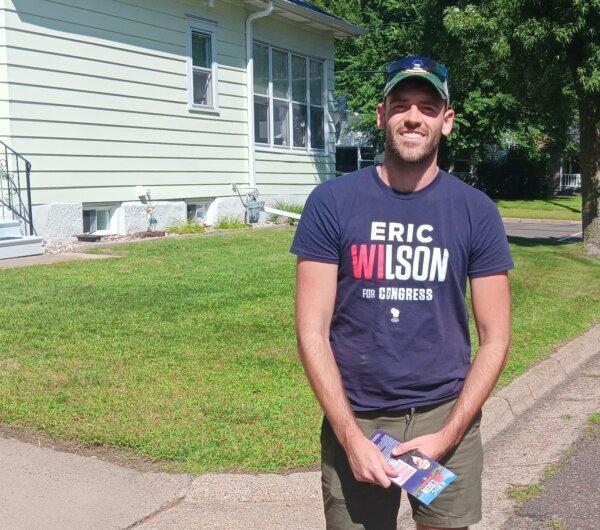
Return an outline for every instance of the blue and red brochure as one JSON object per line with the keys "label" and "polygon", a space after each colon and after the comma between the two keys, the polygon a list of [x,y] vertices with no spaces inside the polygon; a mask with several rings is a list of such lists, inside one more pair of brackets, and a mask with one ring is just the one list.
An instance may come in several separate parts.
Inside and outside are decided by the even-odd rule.
{"label": "blue and red brochure", "polygon": [[428,505],[451,483],[457,478],[455,474],[437,462],[417,450],[410,451],[397,457],[391,455],[392,451],[400,442],[382,430],[376,429],[369,439],[380,449],[387,460],[400,474],[396,477],[390,477],[391,481],[404,489],[424,504]]}

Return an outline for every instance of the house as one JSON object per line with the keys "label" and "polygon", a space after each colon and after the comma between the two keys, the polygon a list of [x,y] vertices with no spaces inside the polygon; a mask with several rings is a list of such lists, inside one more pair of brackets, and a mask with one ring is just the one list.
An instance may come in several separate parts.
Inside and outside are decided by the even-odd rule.
{"label": "house", "polygon": [[373,144],[371,135],[355,128],[359,123],[360,115],[356,113],[349,113],[347,110],[347,96],[345,95],[338,98],[337,103],[337,111],[334,116],[335,129],[336,133],[336,175],[341,175],[345,173],[352,172],[367,166],[375,164],[377,157],[376,149]]}
{"label": "house", "polygon": [[213,224],[218,218],[245,215],[240,195],[256,187],[266,204],[279,200],[302,202],[317,183],[335,176],[335,133],[332,121],[335,38],[356,36],[365,31],[301,0],[2,0],[0,31],[2,41],[0,139],[31,165],[29,190],[21,187],[22,199],[30,193],[34,232],[43,237],[67,237],[81,232],[130,233],[147,227],[146,204],[151,201],[160,228],[194,217]]}

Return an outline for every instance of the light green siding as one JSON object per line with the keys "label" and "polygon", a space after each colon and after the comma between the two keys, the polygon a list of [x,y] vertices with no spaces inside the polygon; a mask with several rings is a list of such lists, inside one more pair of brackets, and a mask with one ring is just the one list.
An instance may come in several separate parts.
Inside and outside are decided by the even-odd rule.
{"label": "light green siding", "polygon": [[328,98],[328,107],[325,114],[325,119],[329,133],[326,138],[325,153],[313,154],[300,150],[284,152],[257,147],[256,152],[256,175],[257,185],[262,194],[280,194],[283,185],[287,186],[286,194],[301,194],[309,192],[317,184],[335,176],[335,143],[334,126],[332,122],[334,77],[333,67],[334,57],[334,41],[333,36],[310,29],[306,25],[270,18],[256,20],[254,38],[271,45],[307,56],[323,60]]}
{"label": "light green siding", "polygon": [[[212,9],[204,1],[144,0],[1,0],[0,79],[0,138],[32,162],[33,203],[58,202],[117,202],[135,199],[135,185],[149,186],[154,200],[233,195],[231,184],[248,182],[245,22],[248,13],[243,2],[215,0]],[[307,194],[317,182],[335,175],[334,142],[330,136],[325,155],[263,151],[256,152],[257,180],[261,193]],[[186,49],[186,20],[190,16],[217,22],[218,114],[187,109]],[[325,60],[327,85],[331,99],[333,87],[333,36],[272,16],[255,22],[256,38]]]}

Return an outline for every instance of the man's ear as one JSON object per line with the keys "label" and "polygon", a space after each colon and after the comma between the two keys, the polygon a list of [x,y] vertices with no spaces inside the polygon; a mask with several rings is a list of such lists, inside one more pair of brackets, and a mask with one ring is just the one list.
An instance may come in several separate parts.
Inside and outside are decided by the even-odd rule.
{"label": "man's ear", "polygon": [[386,124],[385,115],[385,101],[377,104],[376,109],[376,122],[378,129],[385,129]]}
{"label": "man's ear", "polygon": [[452,129],[454,121],[455,115],[455,111],[451,108],[447,108],[444,112],[444,121],[442,129],[442,133],[444,136],[448,136]]}

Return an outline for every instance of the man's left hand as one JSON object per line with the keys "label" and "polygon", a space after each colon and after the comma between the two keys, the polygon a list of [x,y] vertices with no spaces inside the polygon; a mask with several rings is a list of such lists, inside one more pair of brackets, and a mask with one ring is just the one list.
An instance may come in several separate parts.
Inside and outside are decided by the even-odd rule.
{"label": "man's left hand", "polygon": [[395,447],[392,452],[392,456],[399,456],[415,449],[417,449],[427,456],[435,460],[438,460],[451,450],[454,445],[448,436],[443,431],[439,431],[435,433],[421,436],[400,444]]}

